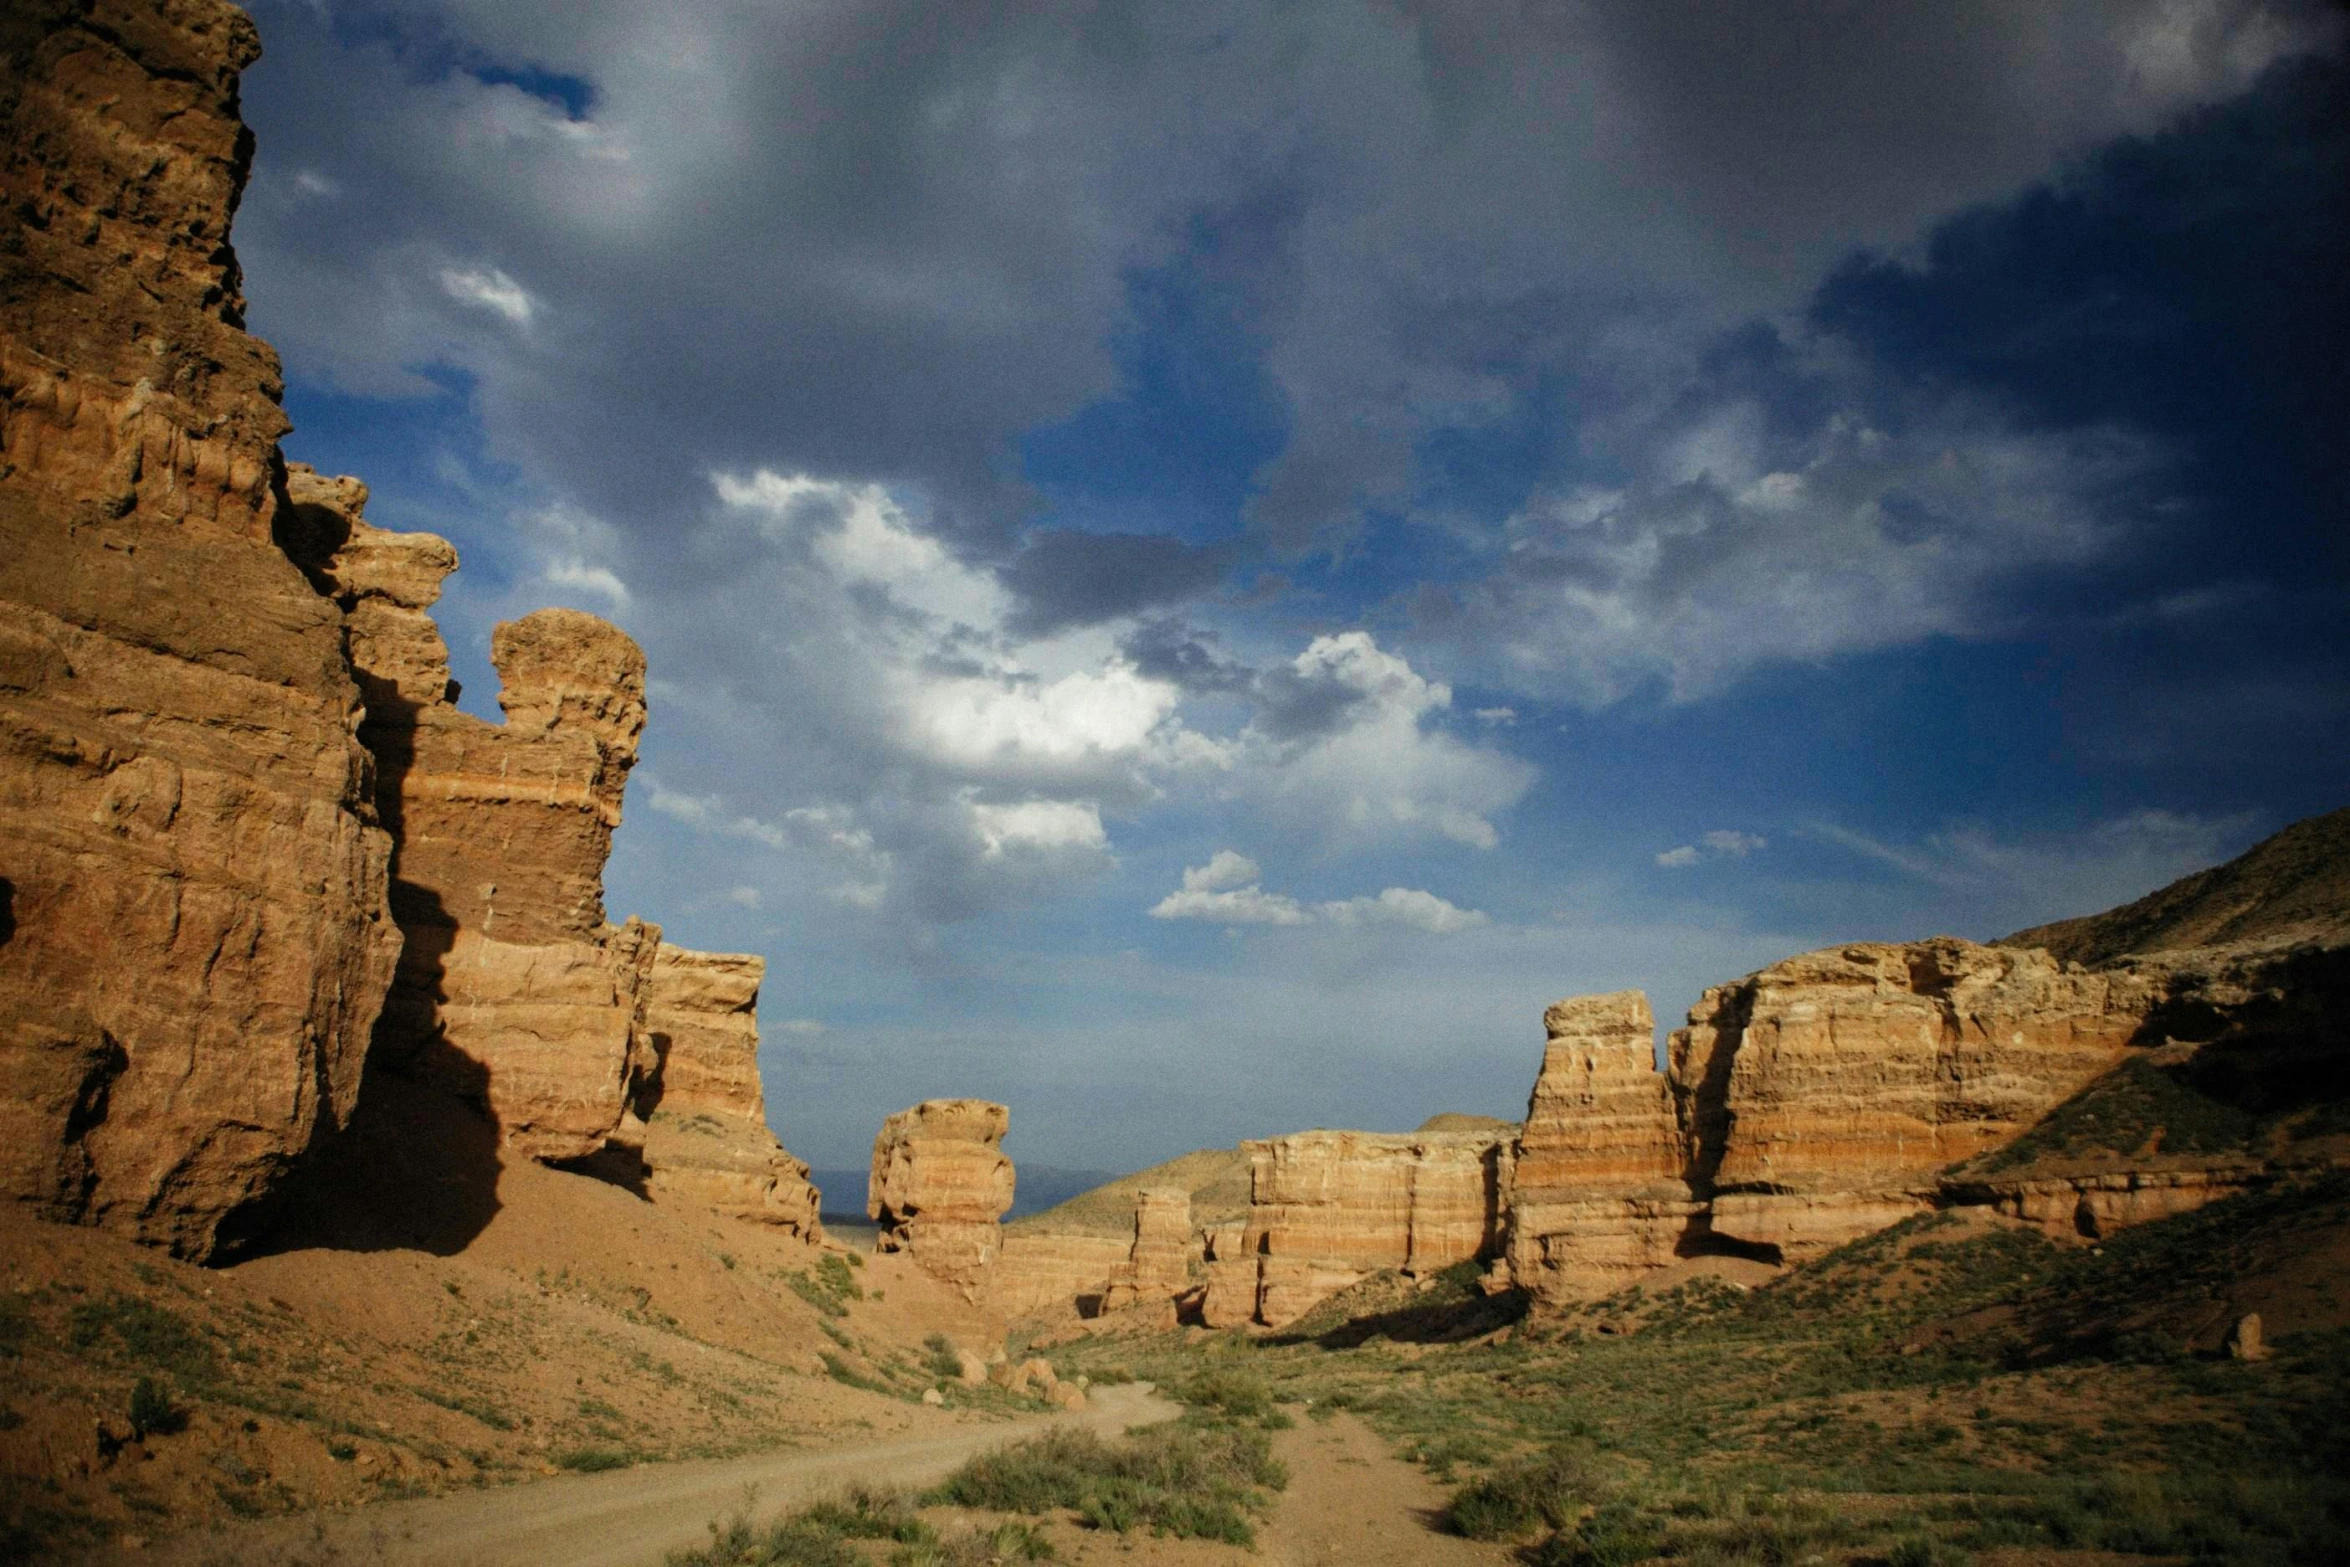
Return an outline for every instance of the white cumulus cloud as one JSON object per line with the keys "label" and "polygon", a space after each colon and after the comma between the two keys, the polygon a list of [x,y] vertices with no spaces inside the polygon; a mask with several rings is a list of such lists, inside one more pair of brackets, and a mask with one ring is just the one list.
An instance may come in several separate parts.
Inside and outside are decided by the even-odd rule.
{"label": "white cumulus cloud", "polygon": [[527,291],[500,268],[443,268],[438,275],[443,290],[453,299],[490,310],[517,326],[528,325],[534,313],[534,301]]}

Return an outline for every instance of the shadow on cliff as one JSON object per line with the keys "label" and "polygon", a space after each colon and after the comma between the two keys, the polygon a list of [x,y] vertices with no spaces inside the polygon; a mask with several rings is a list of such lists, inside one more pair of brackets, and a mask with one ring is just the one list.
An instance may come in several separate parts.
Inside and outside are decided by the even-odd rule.
{"label": "shadow on cliff", "polygon": [[232,1261],[303,1249],[359,1251],[420,1250],[444,1257],[461,1253],[499,1212],[500,1128],[488,1108],[489,1069],[446,1044],[434,1016],[455,928],[432,893],[399,882],[394,874],[393,905],[406,936],[396,982],[375,1027],[355,1109],[347,1125],[324,1136],[266,1198],[233,1216],[222,1232],[221,1260]]}

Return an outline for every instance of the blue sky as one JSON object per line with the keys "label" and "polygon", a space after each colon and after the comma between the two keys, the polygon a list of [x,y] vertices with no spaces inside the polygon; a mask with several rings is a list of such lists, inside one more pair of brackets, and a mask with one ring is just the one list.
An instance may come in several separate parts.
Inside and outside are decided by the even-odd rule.
{"label": "blue sky", "polygon": [[448,536],[465,561],[439,608],[472,709],[495,716],[489,627],[547,602],[609,615],[647,647],[654,706],[607,893],[689,945],[764,953],[763,1058],[772,1121],[803,1158],[854,1167],[883,1114],[923,1096],[978,1093],[1012,1105],[1016,1158],[1106,1169],[1308,1125],[1408,1128],[1436,1110],[1521,1111],[1554,997],[1639,985],[1669,1025],[1707,986],[1827,941],[2003,931],[2116,903],[2342,801],[2350,777],[2349,444],[2350,70],[2338,8],[2282,3],[1541,7],[1344,3],[989,7],[265,2],[244,100],[260,149],[236,232],[255,328],[285,356],[292,457],[369,481],[373,522]]}

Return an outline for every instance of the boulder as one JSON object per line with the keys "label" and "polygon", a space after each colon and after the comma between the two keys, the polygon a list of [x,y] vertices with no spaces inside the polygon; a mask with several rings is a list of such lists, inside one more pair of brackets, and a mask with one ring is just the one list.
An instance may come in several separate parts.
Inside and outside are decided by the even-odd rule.
{"label": "boulder", "polygon": [[906,1250],[925,1271],[974,1295],[987,1280],[1001,1244],[1000,1218],[1013,1202],[1015,1176],[1012,1162],[999,1149],[1010,1119],[1006,1106],[974,1099],[929,1100],[889,1117],[875,1140],[866,1212],[880,1227],[877,1250]]}
{"label": "boulder", "polygon": [[390,844],[368,787],[371,760],[354,735],[360,697],[343,653],[343,614],[292,563],[276,538],[288,504],[275,442],[287,427],[276,355],[244,331],[239,269],[226,237],[252,151],[237,109],[237,73],[260,49],[251,20],[218,0],[192,0],[161,10],[42,7],[11,27],[0,201],[11,216],[0,260],[0,807],[0,1193],[54,1219],[94,1223],[198,1259],[213,1251],[225,1216],[258,1196],[353,1111],[369,1037],[401,943],[385,900]]}

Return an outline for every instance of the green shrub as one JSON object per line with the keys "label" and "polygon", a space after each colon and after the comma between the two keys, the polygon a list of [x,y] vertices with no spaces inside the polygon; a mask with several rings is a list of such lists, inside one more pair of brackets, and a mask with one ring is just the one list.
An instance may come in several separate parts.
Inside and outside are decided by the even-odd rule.
{"label": "green shrub", "polygon": [[903,1492],[878,1490],[856,1485],[838,1497],[821,1500],[798,1513],[798,1520],[811,1526],[826,1529],[843,1538],[885,1540],[906,1544],[920,1544],[936,1538],[933,1530],[917,1516],[914,1501]]}
{"label": "green shrub", "polygon": [[950,1380],[959,1379],[962,1368],[961,1358],[953,1343],[942,1334],[932,1333],[924,1341],[926,1368],[937,1378]]}
{"label": "green shrub", "polygon": [[189,1421],[189,1412],[177,1403],[163,1384],[148,1376],[140,1376],[134,1386],[129,1401],[129,1417],[135,1436],[141,1439],[151,1436],[175,1434],[185,1429]]}
{"label": "green shrub", "polygon": [[1248,1516],[1266,1504],[1265,1491],[1285,1487],[1288,1477],[1261,1430],[1179,1422],[1143,1429],[1115,1446],[1082,1429],[1063,1428],[971,1461],[932,1493],[936,1500],[973,1508],[1034,1514],[1070,1507],[1088,1526],[1122,1532],[1145,1526],[1171,1535],[1247,1545],[1254,1541]]}
{"label": "green shrub", "polygon": [[1563,1529],[1603,1492],[1587,1458],[1577,1451],[1561,1450],[1506,1465],[1457,1489],[1447,1506],[1446,1522],[1457,1533],[1473,1540],[1501,1540],[1523,1537],[1541,1527]]}
{"label": "green shrub", "polygon": [[560,1451],[553,1455],[552,1461],[559,1467],[570,1471],[584,1473],[604,1472],[629,1467],[634,1461],[625,1450],[607,1447],[588,1446]]}

